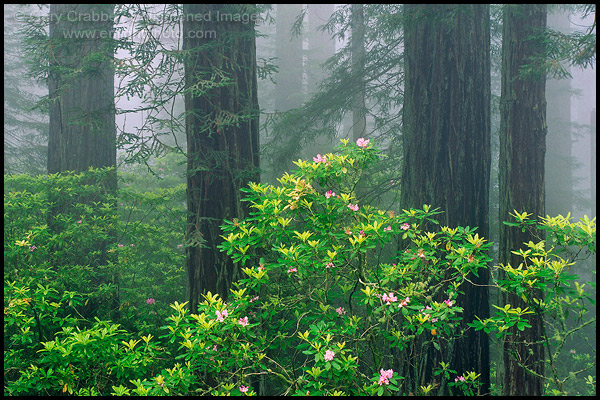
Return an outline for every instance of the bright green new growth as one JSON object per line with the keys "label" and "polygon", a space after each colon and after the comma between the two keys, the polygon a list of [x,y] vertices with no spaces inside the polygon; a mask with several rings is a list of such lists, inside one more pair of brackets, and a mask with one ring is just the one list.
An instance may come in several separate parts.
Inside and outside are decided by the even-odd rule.
{"label": "bright green new growth", "polygon": [[[188,310],[185,303],[175,302],[159,339],[151,334],[130,334],[118,324],[98,320],[82,325],[76,313],[84,300],[79,294],[52,287],[52,280],[36,288],[36,279],[5,281],[5,360],[10,360],[11,378],[5,382],[5,394],[83,394],[156,395],[265,394],[362,395],[405,394],[478,393],[478,371],[455,371],[449,358],[451,343],[462,334],[458,329],[464,305],[458,302],[462,285],[469,285],[469,275],[487,267],[489,244],[471,228],[439,227],[434,217],[438,212],[425,205],[422,210],[409,209],[397,215],[358,202],[353,192],[364,168],[377,162],[380,156],[373,145],[364,140],[357,144],[344,141],[336,154],[317,155],[312,162],[299,160],[295,172],[283,175],[277,186],[254,183],[244,190],[252,211],[246,220],[224,221],[222,250],[239,263],[243,276],[236,282],[226,304],[221,297],[208,292],[197,310]],[[497,315],[468,325],[505,338],[509,326],[528,329],[527,316],[535,312],[556,323],[544,339],[551,350],[549,364],[556,360],[567,339],[581,330],[564,324],[569,308],[580,316],[579,328],[596,322],[586,316],[587,284],[575,283],[575,289],[570,286],[575,277],[568,272],[576,257],[560,252],[567,244],[595,252],[595,222],[586,219],[574,225],[561,216],[544,218],[538,226],[549,231],[546,242],[527,244],[522,267],[500,266],[506,273],[505,278],[491,282],[524,298],[529,307],[523,310],[506,305],[496,307]],[[26,235],[10,236],[9,251],[23,263],[35,269],[34,251]],[[564,392],[567,381],[582,378],[586,369],[562,376],[557,368],[550,368],[548,391]],[[435,353],[439,362],[430,378],[424,374],[423,363],[427,352]],[[143,261],[133,247],[115,247],[133,266]],[[515,228],[526,228],[534,223],[527,213],[516,213]],[[159,299],[148,298],[145,305],[158,310]],[[41,327],[47,332],[42,340],[35,336]],[[81,228],[77,221],[71,221],[73,230]],[[32,226],[18,232],[36,231]],[[542,299],[531,295],[541,291]],[[593,386],[594,377],[585,378]]]}

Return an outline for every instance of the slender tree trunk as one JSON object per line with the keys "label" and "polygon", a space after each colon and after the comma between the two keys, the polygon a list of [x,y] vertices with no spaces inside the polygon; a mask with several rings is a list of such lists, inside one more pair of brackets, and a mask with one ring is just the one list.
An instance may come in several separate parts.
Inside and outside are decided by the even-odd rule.
{"label": "slender tree trunk", "polygon": [[302,83],[303,67],[303,56],[302,37],[294,34],[291,30],[294,23],[302,11],[303,4],[277,4],[276,47],[276,51],[278,71],[275,77],[276,82],[275,103],[275,109],[279,112],[302,106],[303,100],[303,87]]}
{"label": "slender tree trunk", "polygon": [[[534,58],[543,55],[543,45],[533,37],[546,27],[546,4],[524,5],[506,5],[504,11],[502,55],[502,89],[500,107],[501,117],[500,130],[499,190],[500,196],[499,217],[501,222],[512,220],[509,213],[515,211],[532,213],[534,217],[545,215],[544,162],[546,147],[546,130],[545,72],[538,72],[524,76],[521,72],[524,66]],[[532,327],[522,332],[514,328],[504,344],[504,395],[538,396],[543,394],[543,379],[529,373],[526,368],[540,375],[544,375],[544,347],[537,342],[541,339],[542,320],[535,316],[528,318]],[[522,258],[510,253],[517,250],[530,240],[537,241],[530,233],[500,224],[500,263],[518,266]],[[515,307],[525,307],[521,299],[514,295],[504,296],[504,301]]]}
{"label": "slender tree trunk", "polygon": [[[490,154],[490,33],[488,5],[407,5],[405,7],[405,86],[403,116],[403,149],[404,159],[401,192],[401,208],[417,208],[427,203],[444,211],[440,221],[442,225],[478,227],[478,234],[488,237],[488,200],[489,196]],[[467,327],[465,323],[473,321],[475,315],[484,318],[488,315],[488,288],[489,273],[486,269],[469,278],[475,285],[464,284],[461,288],[465,293],[458,298],[458,304],[464,308],[462,328],[466,334],[455,342],[451,355],[450,367],[458,372],[475,371],[481,374],[482,394],[489,391],[489,345],[487,336],[483,331],[475,332]],[[428,378],[433,381],[433,368],[438,367],[438,359],[430,353]]]}
{"label": "slender tree trunk", "polygon": [[247,215],[247,208],[241,201],[241,189],[251,181],[259,181],[258,113],[255,35],[252,21],[246,23],[220,19],[219,15],[250,15],[256,12],[251,5],[205,4],[184,4],[183,47],[186,53],[185,66],[185,85],[186,129],[188,148],[187,184],[188,214],[186,263],[189,282],[190,309],[195,313],[202,294],[209,291],[227,298],[231,284],[236,278],[238,269],[226,254],[220,252],[217,246],[222,242],[220,226],[224,219],[243,218]]}
{"label": "slender tree trunk", "polygon": [[353,141],[365,136],[366,132],[366,115],[365,92],[364,70],[365,64],[365,35],[364,4],[351,4],[351,22],[352,34],[351,38],[352,58],[352,73],[354,84],[358,89],[354,96],[352,115],[352,135]]}
{"label": "slender tree trunk", "polygon": [[[545,202],[546,213],[550,215],[560,214],[565,215],[573,209],[573,170],[571,120],[571,77],[561,79],[548,79],[546,83],[547,113],[548,132],[546,141],[547,155],[545,159],[545,168],[547,188]],[[548,27],[566,34],[570,33],[569,12],[563,11],[548,16]]]}
{"label": "slender tree trunk", "polygon": [[591,110],[590,125],[590,141],[591,163],[591,186],[590,184],[591,192],[591,204],[592,202],[591,216],[592,218],[596,216],[596,151],[596,110],[595,108]]}

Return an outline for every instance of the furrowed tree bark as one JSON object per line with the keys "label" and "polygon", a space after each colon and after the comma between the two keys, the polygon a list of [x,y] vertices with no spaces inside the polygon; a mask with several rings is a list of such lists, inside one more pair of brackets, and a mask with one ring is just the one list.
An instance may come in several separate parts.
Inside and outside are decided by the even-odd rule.
{"label": "furrowed tree bark", "polygon": [[225,253],[221,253],[217,247],[222,242],[220,226],[224,219],[243,218],[247,215],[247,208],[241,201],[240,189],[247,186],[248,181],[259,181],[258,113],[255,37],[253,21],[244,22],[229,19],[224,16],[249,16],[256,12],[251,5],[211,4],[184,4],[183,47],[185,53],[185,88],[186,130],[188,147],[187,188],[188,207],[186,264],[189,283],[190,310],[195,313],[203,294],[209,291],[227,298],[232,282],[236,279],[238,268]]}
{"label": "furrowed tree bark", "polygon": [[[509,214],[514,211],[533,213],[533,218],[545,215],[544,161],[546,148],[546,125],[545,72],[533,69],[531,74],[523,75],[524,67],[543,54],[543,45],[534,36],[546,28],[546,4],[506,5],[504,11],[502,55],[502,65],[499,176],[499,191],[500,195],[499,214],[500,221],[514,220]],[[543,394],[543,379],[536,375],[544,375],[544,348],[540,343],[543,321],[531,313],[527,318],[532,327],[522,332],[514,329],[504,343],[504,396],[538,396]],[[523,258],[510,253],[521,248],[530,240],[537,242],[537,238],[529,232],[500,224],[499,257],[502,264],[510,264],[516,268]],[[503,301],[515,307],[526,308],[525,304],[517,296],[504,294]]]}
{"label": "furrowed tree bark", "polygon": [[[105,194],[114,194],[117,188],[116,157],[116,136],[114,90],[114,72],[113,63],[114,53],[113,36],[114,4],[103,5],[95,4],[51,4],[49,31],[51,54],[49,61],[48,85],[49,91],[49,132],[47,169],[49,174],[71,171],[78,173],[84,172],[91,168],[114,167],[100,183],[89,179],[89,185],[98,185],[98,196],[81,196],[74,201],[91,205],[98,200],[106,201]],[[107,233],[107,239],[98,239],[85,250],[89,255],[86,261],[92,267],[103,266],[116,261],[116,254],[108,254],[108,246],[115,241],[116,233],[112,230]],[[75,220],[79,219],[69,204],[57,199],[48,216],[48,227],[57,233],[63,229],[56,219],[57,214],[72,215]],[[110,302],[95,300],[89,302],[83,313],[90,318],[101,307],[109,306],[116,313],[119,305],[118,292],[116,290]],[[90,277],[90,285],[97,287],[103,283],[118,285],[118,274],[109,273]],[[116,204],[113,200],[112,206],[116,211]]]}
{"label": "furrowed tree bark", "polygon": [[[491,154],[490,145],[490,33],[488,5],[407,5],[405,7],[405,84],[403,118],[403,151],[404,159],[401,189],[401,208],[420,208],[424,203],[445,211],[439,218],[442,225],[478,227],[477,232],[484,237],[488,237],[488,207]],[[481,393],[489,392],[489,348],[488,337],[483,331],[475,332],[465,324],[474,320],[475,315],[484,318],[488,316],[488,270],[480,269],[479,277],[469,276],[474,285],[467,283],[460,289],[466,292],[458,297],[458,303],[464,310],[460,328],[465,330],[464,335],[456,341],[452,350],[450,368],[458,372],[473,371],[480,373]],[[434,382],[433,369],[440,366],[438,356],[430,352],[426,375],[429,383]]]}
{"label": "furrowed tree bark", "polygon": [[[114,93],[114,70],[111,65],[114,51],[110,42],[112,36],[114,5],[68,4],[50,4],[50,35],[53,45],[53,55],[48,79],[50,106],[48,154],[48,173],[68,171],[83,172],[92,167],[116,167],[116,135]],[[117,189],[116,170],[107,183],[108,189]],[[89,16],[98,15],[98,21],[90,21]]]}

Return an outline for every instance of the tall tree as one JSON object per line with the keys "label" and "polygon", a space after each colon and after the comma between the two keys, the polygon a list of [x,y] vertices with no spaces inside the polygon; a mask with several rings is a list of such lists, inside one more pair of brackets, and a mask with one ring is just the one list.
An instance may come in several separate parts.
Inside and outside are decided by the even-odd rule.
{"label": "tall tree", "polygon": [[20,16],[35,14],[37,6],[26,4],[4,4],[4,159],[4,174],[30,173],[34,175],[46,173],[47,167],[47,152],[48,114],[35,106],[46,90],[46,85],[36,82],[35,78],[29,74],[26,67],[27,53],[22,51],[26,42],[23,30],[23,22]]}
{"label": "tall tree", "polygon": [[[500,221],[508,221],[512,219],[509,214],[514,210],[531,213],[535,216],[545,215],[544,159],[546,148],[546,127],[545,72],[536,65],[531,65],[532,60],[543,60],[545,51],[540,37],[546,26],[546,4],[527,4],[523,5],[506,5],[504,9],[502,49],[502,75],[500,109],[501,116],[500,129],[499,190],[500,196],[499,215]],[[531,315],[529,322],[532,327],[522,332],[514,328],[504,344],[504,395],[516,395],[534,396],[543,394],[544,348],[538,341],[542,331],[542,320]],[[519,249],[530,240],[538,241],[531,232],[500,225],[499,263],[518,266],[522,259],[511,252]],[[505,294],[503,300],[515,307],[525,307],[519,297]]]}
{"label": "tall tree", "polygon": [[[48,173],[68,171],[86,172],[89,167],[116,167],[116,136],[114,94],[114,70],[112,66],[114,54],[112,39],[114,5],[68,4],[50,4],[50,36],[53,52],[50,62],[48,81],[50,108],[50,124],[48,146]],[[107,182],[107,187],[114,190],[117,186],[116,169]]]}
{"label": "tall tree", "polygon": [[282,112],[294,108],[301,107],[303,100],[303,55],[302,36],[294,31],[295,22],[303,12],[303,4],[277,4],[276,13],[276,54],[278,67],[278,71],[275,77],[276,82],[275,101],[275,110]]}
{"label": "tall tree", "polygon": [[[477,227],[479,235],[488,237],[488,202],[490,166],[490,27],[488,5],[405,5],[405,80],[403,122],[403,153],[404,157],[400,202],[401,208],[420,207],[424,204],[440,207],[445,213],[440,221],[443,225]],[[455,371],[476,371],[481,374],[482,392],[487,392],[489,387],[489,349],[488,338],[482,331],[476,332],[466,326],[475,316],[488,316],[488,272],[481,271],[478,277],[472,276],[468,279],[474,284],[465,288],[458,301],[464,309],[462,329],[466,332],[454,345],[450,365]]]}
{"label": "tall tree", "polygon": [[185,53],[185,88],[186,132],[188,148],[187,181],[188,215],[186,264],[189,282],[190,309],[194,312],[201,298],[201,294],[209,291],[227,297],[232,281],[236,279],[237,268],[228,256],[220,252],[217,246],[222,242],[220,226],[224,219],[242,218],[247,215],[247,207],[242,204],[240,189],[259,179],[258,170],[259,163],[257,83],[254,21],[256,14],[253,6],[234,4],[184,4],[183,49]]}
{"label": "tall tree", "polygon": [[365,92],[364,69],[365,71],[365,35],[364,4],[351,4],[351,20],[352,34],[351,38],[352,58],[352,75],[354,80],[354,84],[358,89],[354,95],[352,114],[352,137],[354,141],[366,135],[366,115]]}
{"label": "tall tree", "polygon": [[[548,132],[546,141],[547,155],[545,159],[546,183],[547,188],[545,202],[546,211],[549,215],[566,214],[573,209],[573,171],[572,148],[571,119],[571,77],[548,79],[546,83],[547,113]],[[557,10],[553,13],[548,15],[547,26],[565,34],[570,34],[570,27],[569,12],[564,10]],[[569,69],[567,62],[563,62],[565,70]]]}
{"label": "tall tree", "polygon": [[307,12],[308,20],[308,30],[306,35],[308,39],[308,45],[306,69],[308,82],[307,85],[307,92],[311,94],[318,92],[318,86],[328,74],[323,65],[335,52],[335,43],[328,31],[323,28],[330,18],[334,11],[334,4],[308,4]]}
{"label": "tall tree", "polygon": [[[49,46],[51,50],[48,68],[49,130],[47,168],[49,174],[71,171],[79,173],[87,171],[91,168],[114,167],[101,182],[88,180],[91,185],[98,184],[100,190],[93,195],[77,199],[78,202],[90,204],[99,201],[106,201],[106,194],[114,194],[117,188],[116,161],[116,135],[114,93],[114,45],[112,36],[114,15],[114,5],[80,4],[50,4]],[[114,240],[115,232],[109,228],[89,245],[87,263],[93,267],[105,266],[117,256],[109,253],[108,247]],[[61,232],[64,225],[62,218],[55,218],[60,214],[71,215],[76,218],[71,204],[61,199],[60,193],[52,193],[57,196],[48,217],[48,224],[51,230]],[[100,285],[117,283],[118,277],[111,269],[95,269],[87,277],[92,288]],[[83,314],[91,317],[100,307],[111,307],[115,311],[118,307],[118,292],[114,291],[109,302],[92,298]],[[112,206],[116,211],[116,204],[113,200]]]}

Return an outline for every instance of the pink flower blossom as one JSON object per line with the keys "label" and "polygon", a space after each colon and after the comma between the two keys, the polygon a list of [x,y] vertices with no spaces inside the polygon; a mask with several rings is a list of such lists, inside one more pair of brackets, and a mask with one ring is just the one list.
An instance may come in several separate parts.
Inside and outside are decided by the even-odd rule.
{"label": "pink flower blossom", "polygon": [[402,224],[400,228],[404,230],[408,230],[410,227],[411,226],[407,223],[403,223],[405,224]]}
{"label": "pink flower blossom", "polygon": [[329,350],[327,350],[325,354],[324,359],[326,361],[332,361],[335,355],[335,353],[333,351]]}
{"label": "pink flower blossom", "polygon": [[316,163],[327,163],[326,156],[322,156],[319,154],[318,153],[317,157],[313,157],[313,161]]}
{"label": "pink flower blossom", "polygon": [[369,139],[359,138],[356,142],[357,145],[362,148],[366,148],[369,143],[370,140]]}
{"label": "pink flower blossom", "polygon": [[336,312],[340,315],[346,314],[346,312],[343,307],[338,307],[336,310]]}
{"label": "pink flower blossom", "polygon": [[257,296],[256,296],[251,299],[250,298],[250,303],[251,303],[258,300],[259,298],[258,294]]}
{"label": "pink flower blossom", "polygon": [[78,224],[81,224],[82,222],[82,220],[77,221]]}
{"label": "pink flower blossom", "polygon": [[134,244],[130,244],[130,247],[134,247],[135,245]]}
{"label": "pink flower blossom", "polygon": [[466,381],[464,380],[466,379],[462,376],[458,376],[455,378],[455,382],[461,381],[462,382]]}
{"label": "pink flower blossom", "polygon": [[445,300],[444,299],[444,303],[449,307],[452,307],[453,303],[453,301],[449,299]]}
{"label": "pink flower blossom", "polygon": [[124,247],[124,245],[122,244],[118,244],[118,247]]}
{"label": "pink flower blossom", "polygon": [[347,207],[353,211],[358,211],[359,209],[359,208],[358,204],[348,204]]}
{"label": "pink flower blossom", "polygon": [[30,253],[31,252],[33,252],[36,248],[37,250],[37,246],[33,245],[31,246],[29,246]]}
{"label": "pink flower blossom", "polygon": [[381,369],[380,372],[380,376],[378,384],[381,386],[383,384],[389,385],[389,379],[393,377],[393,370],[391,369],[387,370]]}
{"label": "pink flower blossom", "polygon": [[225,319],[228,315],[228,311],[225,309],[221,312],[217,310],[216,312],[217,320],[217,321],[222,322],[224,321],[224,317]]}
{"label": "pink flower blossom", "polygon": [[249,324],[248,320],[248,317],[246,316],[247,317],[240,318],[238,321],[239,324],[243,326],[241,327],[245,327]]}
{"label": "pink flower blossom", "polygon": [[382,230],[387,231],[391,231],[392,229],[392,227],[390,226],[388,226]]}
{"label": "pink flower blossom", "polygon": [[325,193],[325,197],[329,199],[331,197],[337,195],[331,190],[330,190]]}
{"label": "pink flower blossom", "polygon": [[328,269],[336,266],[331,262],[330,262],[326,264],[326,268],[328,268]]}
{"label": "pink flower blossom", "polygon": [[297,268],[295,267],[290,267],[287,272],[289,273],[296,272],[297,272]]}
{"label": "pink flower blossom", "polygon": [[389,305],[390,303],[395,302],[399,299],[391,292],[388,294],[383,294],[382,299],[384,301]]}
{"label": "pink flower blossom", "polygon": [[403,300],[401,300],[398,307],[400,308],[407,305],[410,299],[408,298],[410,297],[407,297]]}
{"label": "pink flower blossom", "polygon": [[240,392],[245,393],[248,391],[249,387],[241,385],[239,388]]}
{"label": "pink flower blossom", "polygon": [[148,298],[146,301],[147,304],[150,305],[154,304],[155,303],[155,299],[152,298]]}

